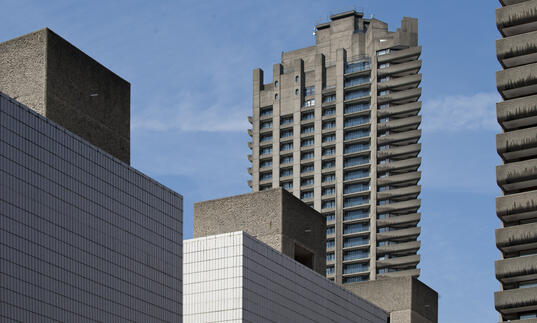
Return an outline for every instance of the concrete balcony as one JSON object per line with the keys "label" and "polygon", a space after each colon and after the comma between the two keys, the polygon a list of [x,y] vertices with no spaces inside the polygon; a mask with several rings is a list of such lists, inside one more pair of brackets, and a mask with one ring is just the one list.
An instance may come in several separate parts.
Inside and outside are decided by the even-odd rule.
{"label": "concrete balcony", "polygon": [[253,149],[253,144],[250,140],[248,143],[248,147],[251,149]]}
{"label": "concrete balcony", "polygon": [[508,227],[501,228],[495,230],[496,240],[496,244],[499,249],[504,252],[513,252],[525,249],[533,248],[537,248],[537,223],[528,223],[530,224],[525,224]]}
{"label": "concrete balcony", "polygon": [[537,123],[537,95],[530,96],[514,99],[497,103],[496,107],[498,123],[506,130],[514,130],[520,128],[536,125]]}
{"label": "concrete balcony", "polygon": [[496,135],[496,146],[498,154],[507,162],[512,161],[517,161],[523,158],[537,157],[537,127],[533,127],[500,134]]}
{"label": "concrete balcony", "polygon": [[417,198],[421,191],[421,186],[419,185],[412,185],[414,186],[410,186],[394,189],[392,189],[380,192],[377,192],[377,200],[381,200],[399,197],[405,196],[409,196],[413,198]]}
{"label": "concrete balcony", "polygon": [[405,201],[392,203],[384,205],[378,205],[377,208],[377,213],[388,213],[409,212],[415,212],[419,209],[421,204],[421,200],[419,199],[412,199]]}
{"label": "concrete balcony", "polygon": [[412,89],[418,87],[422,79],[422,75],[420,74],[415,75],[411,75],[402,77],[394,78],[385,82],[377,83],[377,87],[379,91],[388,89],[399,90],[397,91]]}
{"label": "concrete balcony", "polygon": [[503,66],[508,68],[537,62],[537,31],[533,32],[517,35],[496,40],[496,47],[497,57],[499,61]]}
{"label": "concrete balcony", "polygon": [[421,246],[421,242],[419,241],[411,241],[409,242],[408,242],[396,244],[384,246],[378,246],[376,250],[377,250],[377,255],[382,255],[390,253],[407,252],[417,252]]}
{"label": "concrete balcony", "polygon": [[248,129],[247,131],[250,137],[254,136],[253,135],[253,130],[252,129]]}
{"label": "concrete balcony", "polygon": [[417,265],[420,261],[420,255],[409,255],[411,256],[406,256],[381,260],[377,260],[376,265],[377,263],[377,268],[380,269],[389,267],[406,266],[410,266]]}
{"label": "concrete balcony", "polygon": [[252,154],[248,154],[247,157],[250,162],[252,162],[253,157]]}
{"label": "concrete balcony", "polygon": [[387,108],[377,110],[377,114],[378,118],[381,118],[394,115],[403,116],[414,116],[418,114],[421,109],[422,102],[414,102],[406,104],[400,105],[392,105]]}
{"label": "concrete balcony", "polygon": [[[537,1],[525,1],[496,9],[496,23],[498,29],[503,36],[509,36],[531,32],[537,30]],[[514,1],[506,1],[510,3]]]}
{"label": "concrete balcony", "polygon": [[397,156],[402,157],[414,158],[418,156],[421,150],[421,144],[412,144],[403,146],[390,148],[385,150],[377,151],[377,156],[378,160],[381,160]]}
{"label": "concrete balcony", "polygon": [[496,175],[498,186],[500,186],[505,193],[530,189],[537,187],[537,158],[523,161],[504,164],[496,167]]}
{"label": "concrete balcony", "polygon": [[414,158],[393,162],[388,163],[380,164],[377,165],[377,172],[382,172],[396,170],[402,170],[417,171],[417,170],[421,164],[421,159],[419,156],[418,158]]}
{"label": "concrete balcony", "polygon": [[[501,291],[495,292],[494,297],[495,309],[503,315],[522,312],[534,310],[537,310],[537,287],[531,287],[529,288],[520,288]],[[526,320],[522,321],[526,323]]]}
{"label": "concrete balcony", "polygon": [[399,64],[395,64],[385,68],[378,69],[377,74],[379,77],[387,75],[396,75],[401,76],[414,74],[418,73],[421,68],[422,62],[421,60],[414,60],[409,62]]}
{"label": "concrete balcony", "polygon": [[401,62],[413,60],[417,60],[421,53],[421,46],[412,47],[407,49],[396,51],[390,53],[385,55],[379,56],[377,58],[378,63],[397,62]]}
{"label": "concrete balcony", "polygon": [[496,80],[497,88],[502,97],[506,100],[525,96],[532,95],[537,93],[537,63],[519,66],[502,70],[496,72]]}
{"label": "concrete balcony", "polygon": [[248,180],[247,182],[249,187],[252,188],[252,180]]}
{"label": "concrete balcony", "polygon": [[520,281],[520,278],[524,278],[524,280],[533,279],[537,276],[537,255],[532,255],[530,256],[518,257],[499,260],[495,262],[495,274],[497,279],[503,283],[509,283],[513,282]]}
{"label": "concrete balcony", "polygon": [[404,104],[414,102],[418,100],[421,95],[421,88],[413,88],[415,89],[405,90],[406,91],[393,92],[389,94],[380,96],[378,98],[378,103],[381,104],[387,103],[400,104]]}
{"label": "concrete balcony", "polygon": [[396,129],[401,130],[408,130],[408,131],[417,129],[421,122],[421,116],[417,116],[409,117],[405,118],[392,120],[382,123],[377,123],[377,130],[380,131]]}
{"label": "concrete balcony", "polygon": [[387,135],[379,137],[378,136],[377,142],[378,146],[399,142],[403,142],[405,141],[415,143],[420,139],[421,135],[421,129],[416,129],[418,130],[405,131],[407,132],[394,133]]}
{"label": "concrete balcony", "polygon": [[249,167],[247,168],[248,174],[252,175],[252,167]]}
{"label": "concrete balcony", "polygon": [[381,233],[377,233],[377,240],[380,241],[390,240],[405,239],[415,239],[420,235],[421,229],[420,227],[414,227],[412,228],[404,229],[386,232]]}
{"label": "concrete balcony", "polygon": [[247,117],[250,124],[253,124],[253,120],[252,116],[249,116]]}
{"label": "concrete balcony", "polygon": [[402,277],[418,277],[420,274],[420,269],[407,269],[409,270],[404,270],[379,274],[377,276],[378,279],[384,279]]}
{"label": "concrete balcony", "polygon": [[406,183],[416,185],[419,181],[421,177],[421,172],[419,171],[396,175],[395,175],[379,178],[377,180],[377,185],[379,186],[395,184],[399,184]]}
{"label": "concrete balcony", "polygon": [[417,225],[419,222],[421,218],[421,213],[412,213],[414,214],[410,214],[398,216],[392,216],[388,218],[382,219],[378,219],[377,222],[377,227],[392,226],[403,225]]}
{"label": "concrete balcony", "polygon": [[497,215],[503,222],[511,222],[537,217],[537,191],[530,191],[522,193],[508,195],[496,198],[496,209]]}

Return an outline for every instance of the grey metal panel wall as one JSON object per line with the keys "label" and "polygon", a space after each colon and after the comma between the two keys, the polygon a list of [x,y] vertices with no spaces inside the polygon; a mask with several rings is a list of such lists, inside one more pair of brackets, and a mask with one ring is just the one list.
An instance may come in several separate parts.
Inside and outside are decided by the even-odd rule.
{"label": "grey metal panel wall", "polygon": [[0,93],[0,321],[46,322],[51,321],[80,322],[120,322],[125,321],[150,322],[182,322],[182,197],[105,152],[11,99]]}

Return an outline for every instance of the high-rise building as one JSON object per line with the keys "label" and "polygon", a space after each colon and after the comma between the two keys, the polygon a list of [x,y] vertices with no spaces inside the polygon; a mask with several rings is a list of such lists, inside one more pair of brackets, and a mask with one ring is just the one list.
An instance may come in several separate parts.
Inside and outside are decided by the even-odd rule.
{"label": "high-rise building", "polygon": [[387,24],[376,19],[364,18],[361,12],[349,11],[330,16],[331,21],[316,26],[316,44],[310,47],[282,53],[282,61],[273,67],[273,80],[265,84],[262,69],[253,71],[253,114],[249,119],[252,124],[250,146],[252,153],[248,157],[252,164],[248,170],[253,178],[248,182],[254,192],[281,186],[323,214],[327,222],[327,277],[341,284],[401,276],[419,276],[418,264],[420,207],[420,143],[420,96],[421,66],[417,19],[404,17],[397,31],[389,32]]}
{"label": "high-rise building", "polygon": [[503,194],[496,199],[496,211],[502,226],[496,230],[496,244],[501,253],[501,259],[495,262],[495,274],[500,283],[500,291],[495,293],[495,306],[500,315],[500,321],[521,322],[537,322],[537,86],[537,1],[511,0],[500,0],[501,7],[496,10],[496,23],[502,38],[496,41],[497,56],[502,68],[496,75],[497,88],[503,100],[497,104],[497,118],[503,132],[497,135],[497,151],[503,161],[496,169],[497,182]]}

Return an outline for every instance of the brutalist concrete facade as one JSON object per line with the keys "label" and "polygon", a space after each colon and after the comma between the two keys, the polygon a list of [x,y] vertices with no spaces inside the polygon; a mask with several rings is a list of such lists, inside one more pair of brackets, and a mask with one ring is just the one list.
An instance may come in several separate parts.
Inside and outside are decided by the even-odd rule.
{"label": "brutalist concrete facade", "polygon": [[47,28],[23,36],[0,43],[0,91],[15,99],[51,120],[127,163],[130,163],[130,84],[106,68]]}
{"label": "brutalist concrete facade", "polygon": [[182,197],[161,185],[114,157],[0,92],[0,322],[182,322]]}
{"label": "brutalist concrete facade", "polygon": [[321,274],[325,274],[325,240],[326,224],[323,216],[282,188],[274,189],[208,201],[194,203],[194,238],[238,231],[244,231],[265,243],[276,250],[300,262]]}
{"label": "brutalist concrete facade", "polygon": [[184,294],[183,298],[185,322],[277,322],[281,323],[320,322],[356,322],[387,323],[387,315],[383,310],[344,289],[290,258],[244,232],[236,232],[184,241]]}
{"label": "brutalist concrete facade", "polygon": [[253,178],[248,182],[254,192],[276,187],[283,187],[323,214],[327,221],[327,277],[340,284],[402,276],[418,277],[420,221],[420,176],[420,116],[421,48],[418,44],[418,25],[416,19],[405,17],[396,32],[390,32],[386,23],[375,19],[365,19],[362,13],[351,11],[331,16],[331,22],[316,25],[316,45],[282,54],[282,62],[274,65],[272,82],[265,83],[262,69],[253,70],[253,114],[249,119],[252,124],[250,147],[253,153],[247,157],[253,164],[248,170]]}
{"label": "brutalist concrete facade", "polygon": [[500,283],[500,291],[495,293],[495,308],[500,313],[500,322],[537,322],[537,95],[537,1],[511,0],[500,0],[501,7],[496,10],[496,24],[503,38],[496,41],[497,56],[502,68],[496,75],[497,88],[503,99],[497,106],[497,117],[503,133],[497,135],[497,150],[503,162],[496,170],[497,182],[502,191],[502,195],[496,199],[496,212],[502,223],[502,227],[496,230],[496,244],[501,253],[501,259],[495,262],[496,277]]}

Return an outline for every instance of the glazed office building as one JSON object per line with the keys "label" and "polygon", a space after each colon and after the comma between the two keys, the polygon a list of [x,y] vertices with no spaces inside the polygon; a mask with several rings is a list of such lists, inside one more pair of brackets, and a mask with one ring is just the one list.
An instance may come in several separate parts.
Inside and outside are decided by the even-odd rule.
{"label": "glazed office building", "polygon": [[262,69],[255,69],[253,75],[253,114],[249,119],[252,125],[250,146],[252,153],[248,157],[252,165],[248,170],[252,177],[249,184],[254,192],[280,186],[288,190],[324,215],[327,222],[327,277],[341,284],[399,276],[418,276],[420,220],[419,180],[421,121],[420,112],[421,48],[417,42],[417,20],[405,17],[396,32],[390,32],[386,23],[375,19],[365,19],[362,13],[350,11],[331,16],[331,21],[316,26],[316,44],[310,47],[282,53],[282,62],[273,66],[273,81],[265,84]]}
{"label": "glazed office building", "polygon": [[495,306],[499,313],[501,322],[537,322],[537,86],[537,1],[509,0],[500,0],[501,7],[496,10],[497,27],[503,38],[496,41],[497,57],[502,67],[496,74],[498,91],[504,99],[497,104],[497,118],[503,132],[497,135],[497,150],[503,162],[497,168],[497,182],[502,191],[502,195],[496,199],[496,212],[502,224],[496,231],[496,244],[501,253],[501,259],[495,262],[495,274],[500,283],[500,291],[495,293]]}

